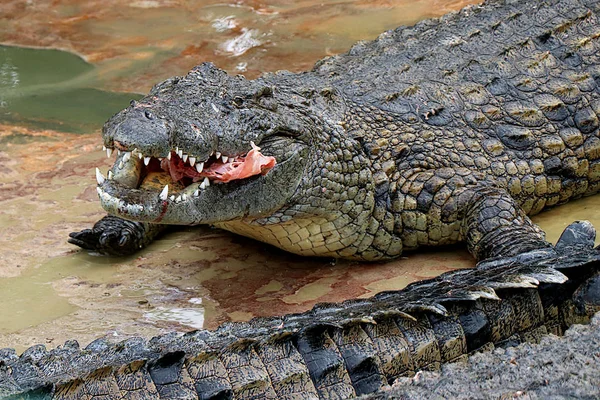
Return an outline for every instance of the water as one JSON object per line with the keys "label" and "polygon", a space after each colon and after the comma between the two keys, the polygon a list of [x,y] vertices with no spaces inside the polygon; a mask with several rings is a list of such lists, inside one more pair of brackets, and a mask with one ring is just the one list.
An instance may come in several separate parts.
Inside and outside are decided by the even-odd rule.
{"label": "water", "polygon": [[[247,320],[254,316],[304,311],[317,302],[369,296],[381,290],[398,289],[416,280],[429,278],[452,269],[473,266],[473,261],[463,247],[420,252],[392,262],[373,264],[299,258],[263,244],[207,227],[188,228],[162,237],[142,253],[128,258],[92,257],[66,243],[67,233],[88,227],[104,215],[98,203],[95,189],[94,168],[108,169],[110,162],[102,152],[98,132],[104,120],[163,78],[184,73],[198,62],[210,60],[230,72],[254,77],[261,71],[308,69],[319,57],[344,50],[357,40],[372,38],[386,29],[456,8],[468,3],[437,0],[407,1],[343,1],[323,3],[314,0],[220,3],[213,1],[175,3],[165,0],[134,1],[122,6],[117,0],[79,2],[66,0],[50,7],[50,2],[33,2],[22,8],[3,1],[0,9],[0,43],[52,47],[78,52],[81,56],[58,50],[0,47],[0,289],[3,305],[0,315],[0,347],[15,347],[20,351],[38,342],[53,347],[75,337],[85,344],[102,335],[118,341],[132,335],[153,336],[173,329],[183,331],[201,327],[214,328],[225,320]],[[535,217],[553,242],[572,219],[590,219],[600,227],[600,217],[595,217],[600,195],[567,205]]]}
{"label": "water", "polygon": [[48,49],[35,49],[0,46],[0,122],[42,129],[54,129],[62,132],[83,133],[95,130],[110,116],[126,106],[133,99],[138,99],[141,95],[130,93],[117,93],[89,87],[97,78],[98,72],[96,68],[77,55],[63,51]]}

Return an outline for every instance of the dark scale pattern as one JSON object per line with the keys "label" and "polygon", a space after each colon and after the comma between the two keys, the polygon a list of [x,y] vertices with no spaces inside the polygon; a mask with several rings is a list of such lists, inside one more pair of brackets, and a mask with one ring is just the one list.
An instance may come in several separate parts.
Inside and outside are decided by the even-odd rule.
{"label": "dark scale pattern", "polygon": [[183,366],[185,353],[181,352],[169,353],[148,365],[148,371],[150,376],[156,387],[159,397],[164,398],[175,398],[185,400],[197,399],[197,395],[195,391],[193,383],[186,370]]}
{"label": "dark scale pattern", "polygon": [[72,381],[64,385],[58,387],[55,395],[57,398],[68,399],[100,400],[117,398],[121,396],[121,393],[110,368],[104,368],[95,371],[88,376],[85,380],[80,380]]}
{"label": "dark scale pattern", "polygon": [[220,358],[228,374],[228,379],[232,386],[233,394],[234,398],[275,398],[276,394],[273,388],[267,371],[262,361],[252,346],[245,349],[236,351],[233,349],[221,353]]}
{"label": "dark scale pattern", "polygon": [[467,345],[464,330],[458,317],[441,317],[432,314],[428,316],[431,326],[436,338],[439,347],[440,359],[441,362],[449,362],[455,360],[467,353]]}
{"label": "dark scale pattern", "polygon": [[116,382],[121,392],[122,398],[125,400],[141,400],[149,398],[154,398],[158,397],[158,392],[152,379],[145,367],[145,361],[134,361],[115,370],[115,376]]}
{"label": "dark scale pattern", "polygon": [[297,348],[304,359],[320,398],[327,399],[352,397],[356,395],[346,368],[344,360],[340,351],[326,329],[317,329],[298,336],[297,343]]}
{"label": "dark scale pattern", "polygon": [[377,356],[375,347],[367,334],[359,324],[343,330],[335,330],[332,335],[344,359],[347,370],[357,395],[367,394],[379,389],[387,383],[385,375],[382,372],[379,365],[380,361]]}
{"label": "dark scale pattern", "polygon": [[211,352],[207,353],[201,353],[191,358],[186,359],[186,367],[191,378],[194,382],[195,389],[201,400],[216,399],[228,399],[233,398],[233,391],[228,376],[227,372],[223,364],[219,358],[217,352]]}
{"label": "dark scale pattern", "polygon": [[416,321],[404,318],[397,318],[395,321],[401,331],[406,338],[409,345],[411,358],[416,371],[419,370],[434,370],[439,369],[441,358],[440,360],[439,346],[433,330],[426,316],[424,315]]}
{"label": "dark scale pattern", "polygon": [[287,400],[296,399],[317,398],[318,396],[316,388],[311,380],[309,371],[305,364],[301,355],[289,340],[281,342],[274,342],[267,345],[258,347],[257,351],[269,373],[269,377],[271,381],[278,398]]}
{"label": "dark scale pattern", "polygon": [[398,377],[412,374],[415,370],[414,364],[410,354],[410,346],[406,338],[399,329],[393,318],[381,318],[376,321],[376,324],[364,326],[364,330],[368,334],[377,350],[377,355],[379,359],[379,364],[382,372],[388,379],[389,384]]}

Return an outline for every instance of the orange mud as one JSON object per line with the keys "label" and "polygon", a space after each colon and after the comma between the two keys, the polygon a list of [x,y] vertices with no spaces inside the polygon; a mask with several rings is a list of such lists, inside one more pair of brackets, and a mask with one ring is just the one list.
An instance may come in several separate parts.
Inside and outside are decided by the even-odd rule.
{"label": "orange mud", "polygon": [[104,89],[143,93],[147,92],[154,83],[174,75],[180,75],[201,62],[210,61],[231,73],[242,73],[252,79],[262,72],[284,69],[295,71],[310,69],[315,61],[327,55],[345,51],[357,40],[372,39],[385,30],[405,24],[411,24],[425,17],[439,16],[478,1],[470,0],[417,0],[385,1],[346,0],[323,2],[313,0],[245,1],[225,2],[218,0],[193,1],[177,0],[142,0],[134,1],[112,0],[45,0],[30,2],[19,0],[3,0],[0,4],[0,43],[62,49],[78,53],[100,68],[100,86]]}

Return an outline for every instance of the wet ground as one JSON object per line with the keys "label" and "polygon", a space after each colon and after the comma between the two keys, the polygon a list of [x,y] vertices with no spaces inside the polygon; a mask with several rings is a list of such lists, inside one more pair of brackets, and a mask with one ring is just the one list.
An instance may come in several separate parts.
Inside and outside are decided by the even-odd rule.
{"label": "wet ground", "polygon": [[[103,334],[119,339],[133,335],[152,336],[172,329],[213,328],[225,320],[246,320],[254,316],[302,311],[319,302],[366,296],[382,290],[401,288],[412,281],[432,277],[448,270],[473,266],[473,261],[462,247],[413,254],[389,263],[367,264],[297,257],[254,241],[208,227],[188,228],[166,235],[136,257],[126,258],[92,257],[65,243],[69,232],[85,228],[104,215],[97,201],[93,171],[97,165],[105,172],[110,164],[101,150],[98,132],[103,120],[126,104],[158,80],[181,73],[198,63],[209,59],[230,72],[255,77],[259,71],[308,69],[320,57],[347,49],[355,40],[372,38],[386,29],[458,8],[469,1],[340,1],[323,4],[315,1],[241,1],[234,3],[167,1],[50,1],[24,2],[14,0],[0,3],[0,44],[62,48],[79,54],[42,50],[0,48],[0,294],[0,347],[15,347],[19,350],[40,342],[52,347],[74,337],[84,344]],[[536,217],[553,242],[567,224],[576,219],[589,219],[600,227],[600,219],[595,212],[600,205],[600,195],[555,209]]]}

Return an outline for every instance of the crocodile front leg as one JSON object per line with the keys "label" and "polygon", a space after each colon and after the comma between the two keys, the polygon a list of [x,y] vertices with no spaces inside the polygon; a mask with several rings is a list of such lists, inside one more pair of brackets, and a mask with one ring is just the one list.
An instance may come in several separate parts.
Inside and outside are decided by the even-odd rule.
{"label": "crocodile front leg", "polygon": [[130,221],[117,217],[111,215],[107,215],[96,223],[92,229],[86,229],[79,232],[73,232],[69,234],[69,243],[76,245],[86,250],[105,255],[113,255],[122,256],[132,254],[151,243],[157,235],[166,229],[166,225]]}
{"label": "crocodile front leg", "polygon": [[554,246],[545,240],[544,232],[532,222],[511,196],[503,189],[483,184],[460,197],[469,199],[461,230],[470,252],[478,260],[496,257],[511,257],[534,250],[543,249],[550,249]]}
{"label": "crocodile front leg", "polygon": [[516,199],[503,187],[493,180],[463,168],[440,168],[423,171],[407,172],[406,177],[398,181],[398,190],[392,195],[391,210],[395,212],[395,234],[401,236],[405,250],[411,250],[423,246],[434,246],[465,242],[470,252],[478,261],[498,257],[511,257],[537,250],[552,251],[553,246],[545,240],[543,231],[530,220]]}

